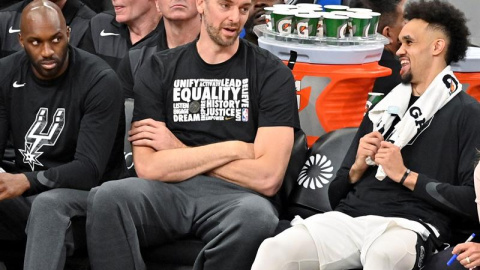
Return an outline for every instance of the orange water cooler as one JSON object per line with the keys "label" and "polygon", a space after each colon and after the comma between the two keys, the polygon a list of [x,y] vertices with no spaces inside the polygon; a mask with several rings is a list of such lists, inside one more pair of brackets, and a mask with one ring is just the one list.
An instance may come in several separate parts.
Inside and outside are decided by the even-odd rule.
{"label": "orange water cooler", "polygon": [[338,43],[315,40],[314,44],[305,44],[294,38],[289,38],[274,36],[270,36],[260,33],[258,42],[260,47],[268,50],[286,62],[291,62],[292,55],[296,55],[296,60],[293,66],[293,74],[296,80],[297,96],[301,126],[306,134],[309,146],[313,144],[318,137],[330,131],[346,127],[358,127],[364,115],[366,100],[376,78],[391,75],[391,70],[377,64],[383,51],[385,39],[380,36],[372,40],[362,41],[353,41],[344,40]]}
{"label": "orange water cooler", "polygon": [[480,48],[474,47],[469,47],[466,56],[464,60],[454,63],[451,65],[455,75],[460,82],[463,86],[463,90],[475,98],[480,102]]}

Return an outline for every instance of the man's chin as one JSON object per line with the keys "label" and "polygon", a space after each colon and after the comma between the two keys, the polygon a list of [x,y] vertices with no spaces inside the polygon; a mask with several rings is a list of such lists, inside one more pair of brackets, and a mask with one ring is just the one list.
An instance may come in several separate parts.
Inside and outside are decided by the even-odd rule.
{"label": "man's chin", "polygon": [[409,72],[401,76],[401,83],[404,84],[410,84],[413,78],[412,74]]}

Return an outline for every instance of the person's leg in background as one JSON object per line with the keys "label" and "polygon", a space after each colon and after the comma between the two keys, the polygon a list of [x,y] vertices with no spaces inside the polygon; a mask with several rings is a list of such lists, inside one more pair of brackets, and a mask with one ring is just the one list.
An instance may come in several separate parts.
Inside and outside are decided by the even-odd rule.
{"label": "person's leg in background", "polygon": [[25,229],[30,211],[32,201],[34,197],[18,197],[16,198],[0,201],[0,262],[2,261],[8,268],[8,270],[19,270],[23,269],[23,258],[26,239]]}
{"label": "person's leg in background", "polygon": [[452,256],[453,247],[451,247],[434,254],[430,255],[426,262],[425,267],[421,270],[436,270],[440,269],[457,270],[466,270],[466,268],[460,263],[456,260],[449,266],[447,268],[447,263],[450,259]]}
{"label": "person's leg in background", "polygon": [[74,250],[75,245],[73,239],[73,233],[71,223],[71,218],[86,215],[86,210],[88,191],[69,189],[53,189],[39,194],[33,201],[27,226],[27,241],[24,265],[24,270],[43,269],[61,270],[64,268],[66,256],[72,255]]}

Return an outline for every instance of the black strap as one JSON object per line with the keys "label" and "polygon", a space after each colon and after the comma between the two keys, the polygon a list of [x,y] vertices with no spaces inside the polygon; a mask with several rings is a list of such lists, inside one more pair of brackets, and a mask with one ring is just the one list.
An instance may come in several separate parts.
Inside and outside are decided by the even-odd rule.
{"label": "black strap", "polygon": [[290,52],[290,60],[289,58],[287,66],[292,70],[293,70],[295,64],[297,59],[297,52],[292,50]]}
{"label": "black strap", "polygon": [[419,220],[416,220],[425,227],[430,233],[429,238],[428,240],[432,242],[434,248],[439,251],[443,250],[449,247],[450,246],[446,243],[445,243],[438,237],[436,235],[430,226],[422,220],[420,218]]}

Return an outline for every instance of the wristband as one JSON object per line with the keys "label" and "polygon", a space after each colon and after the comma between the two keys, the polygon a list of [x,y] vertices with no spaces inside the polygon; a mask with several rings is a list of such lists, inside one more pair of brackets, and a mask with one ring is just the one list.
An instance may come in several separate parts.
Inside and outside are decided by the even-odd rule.
{"label": "wristband", "polygon": [[404,174],[399,183],[401,185],[403,185],[405,181],[409,174],[410,174],[411,170],[407,168],[406,172]]}

